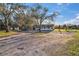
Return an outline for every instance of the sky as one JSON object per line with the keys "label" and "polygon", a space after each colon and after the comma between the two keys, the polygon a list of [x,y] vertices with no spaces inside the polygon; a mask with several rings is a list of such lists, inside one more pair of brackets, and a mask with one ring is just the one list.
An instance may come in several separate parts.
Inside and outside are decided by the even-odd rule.
{"label": "sky", "polygon": [[[79,19],[78,21],[79,17],[79,4],[77,3],[40,3],[43,7],[47,7],[48,9],[48,15],[49,15],[55,11],[57,11],[61,14],[57,16],[54,20],[55,20],[55,24],[61,24],[59,25],[64,24],[79,24]],[[32,6],[30,7],[34,6],[34,3],[27,3],[29,4],[25,4],[30,6]]]}

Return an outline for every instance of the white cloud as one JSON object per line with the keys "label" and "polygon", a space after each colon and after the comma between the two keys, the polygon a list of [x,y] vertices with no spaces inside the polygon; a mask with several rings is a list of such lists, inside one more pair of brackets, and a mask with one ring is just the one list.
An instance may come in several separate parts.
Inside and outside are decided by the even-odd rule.
{"label": "white cloud", "polygon": [[57,5],[63,5],[63,3],[57,3]]}
{"label": "white cloud", "polygon": [[68,21],[65,21],[64,24],[72,24],[79,25],[79,15],[75,17],[75,18]]}
{"label": "white cloud", "polygon": [[59,15],[56,17],[60,18],[64,18],[64,16],[63,15]]}
{"label": "white cloud", "polygon": [[75,15],[78,16],[79,16],[79,12],[78,14]]}
{"label": "white cloud", "polygon": [[55,22],[55,25],[63,25],[63,23],[59,22]]}
{"label": "white cloud", "polygon": [[79,20],[79,16],[77,16],[76,19]]}
{"label": "white cloud", "polygon": [[77,14],[76,15],[76,19],[79,20],[79,13]]}
{"label": "white cloud", "polygon": [[73,22],[77,20],[74,19],[70,19],[72,20],[66,21],[65,20],[64,24],[73,24]]}
{"label": "white cloud", "polygon": [[57,5],[61,6],[66,5],[67,6],[71,4],[68,3],[57,3]]}

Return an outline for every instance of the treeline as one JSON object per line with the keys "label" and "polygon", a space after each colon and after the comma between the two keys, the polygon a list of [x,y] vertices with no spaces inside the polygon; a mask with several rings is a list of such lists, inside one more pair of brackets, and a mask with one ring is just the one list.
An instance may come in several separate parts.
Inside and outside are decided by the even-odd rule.
{"label": "treeline", "polygon": [[33,4],[35,5],[31,7],[25,4],[17,3],[19,4],[15,3],[2,3],[4,4],[0,3],[0,30],[6,30],[4,31],[9,32],[11,30],[15,30],[17,27],[17,30],[21,31],[24,30],[33,30],[34,25],[39,25],[39,31],[41,32],[40,28],[41,29],[42,22],[46,19],[48,18],[52,20],[53,22],[54,18],[55,17],[58,15],[58,12],[51,11],[53,12],[49,15],[47,15],[49,10],[47,9],[49,8],[44,7],[39,4]]}
{"label": "treeline", "polygon": [[55,29],[60,29],[58,28],[63,29],[79,29],[79,25],[67,24],[63,24],[65,25],[57,25],[56,24]]}

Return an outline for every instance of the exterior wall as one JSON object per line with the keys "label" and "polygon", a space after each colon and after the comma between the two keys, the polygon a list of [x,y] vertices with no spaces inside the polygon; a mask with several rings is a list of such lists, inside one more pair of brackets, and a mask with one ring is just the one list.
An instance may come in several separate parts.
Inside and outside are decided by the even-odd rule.
{"label": "exterior wall", "polygon": [[46,25],[42,26],[41,30],[52,30],[52,27],[50,26],[44,26]]}
{"label": "exterior wall", "polygon": [[[53,25],[42,25],[41,28],[41,30],[53,30]],[[38,30],[39,28],[39,26],[35,26],[35,30]]]}

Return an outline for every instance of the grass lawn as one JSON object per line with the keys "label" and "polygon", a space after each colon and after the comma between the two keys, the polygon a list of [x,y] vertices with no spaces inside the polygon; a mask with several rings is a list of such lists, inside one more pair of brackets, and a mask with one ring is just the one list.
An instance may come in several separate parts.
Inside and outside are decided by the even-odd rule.
{"label": "grass lawn", "polygon": [[[60,29],[61,32],[68,32],[66,31],[71,32],[79,32],[79,30],[75,29],[68,29],[67,31],[64,29]],[[58,32],[59,32],[59,29],[56,29],[53,31]]]}
{"label": "grass lawn", "polygon": [[[66,32],[65,29],[60,29],[61,32]],[[53,31],[58,32],[59,32],[59,29],[56,29]]]}
{"label": "grass lawn", "polygon": [[[66,49],[67,47],[66,52],[66,54],[72,56],[79,56],[79,30],[75,29],[68,29],[68,32],[73,32],[74,36],[73,34],[73,40],[71,40],[68,42],[67,43]],[[61,29],[61,32],[66,32],[65,29]],[[59,29],[56,29],[53,31],[58,32],[59,32]]]}
{"label": "grass lawn", "polygon": [[0,37],[4,37],[16,34],[16,32],[10,31],[11,32],[0,31]]}
{"label": "grass lawn", "polygon": [[67,50],[67,54],[70,55],[72,55],[79,56],[79,30],[77,30],[74,35],[73,37],[75,38],[73,40],[68,42]]}

